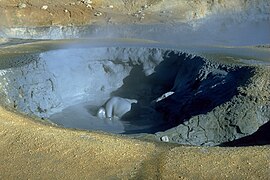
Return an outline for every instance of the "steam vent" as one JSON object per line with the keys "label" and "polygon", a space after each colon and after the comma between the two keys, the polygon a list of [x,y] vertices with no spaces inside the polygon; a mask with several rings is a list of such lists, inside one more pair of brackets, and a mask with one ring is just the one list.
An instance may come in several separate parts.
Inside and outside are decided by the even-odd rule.
{"label": "steam vent", "polygon": [[[115,1],[98,0],[88,1],[74,1],[70,0],[37,2],[0,0],[0,136],[0,152],[5,152],[0,164],[0,179],[14,179],[22,176],[32,180],[41,175],[47,179],[57,179],[94,177],[92,179],[147,179],[148,175],[157,179],[214,179],[239,179],[265,179],[269,175],[270,113],[270,6],[269,0],[253,1],[249,0],[197,1],[177,0]],[[190,171],[178,170],[176,160],[188,169],[190,160],[183,161],[185,152],[180,148],[186,149],[188,153],[194,153],[194,157],[201,153],[210,153],[215,162],[223,162],[212,166],[211,161],[203,161],[201,156],[192,162],[204,162],[201,166]],[[236,167],[229,165],[230,171],[222,167],[231,163],[215,159],[219,154],[236,152],[240,160],[234,161]],[[34,167],[44,161],[44,167],[51,167],[59,163],[59,168],[51,178],[50,172],[41,167]],[[250,164],[252,156],[241,152],[249,152],[253,147],[260,160]],[[247,170],[251,167],[266,167],[253,176]],[[66,162],[71,164],[67,174],[60,176],[59,171],[65,172]],[[241,161],[246,163],[243,173],[238,172],[237,167],[242,167]],[[23,173],[19,169],[24,163],[28,170]],[[16,158],[20,165],[11,171]],[[174,167],[171,173],[166,173],[165,167]],[[78,177],[72,171],[81,172]],[[76,170],[81,164],[84,168]],[[24,152],[22,156],[17,152]],[[96,172],[91,169],[97,167]]]}

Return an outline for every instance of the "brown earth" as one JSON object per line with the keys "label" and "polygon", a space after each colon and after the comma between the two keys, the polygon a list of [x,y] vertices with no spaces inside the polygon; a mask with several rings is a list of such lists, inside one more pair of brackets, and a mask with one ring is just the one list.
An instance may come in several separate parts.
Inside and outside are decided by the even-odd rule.
{"label": "brown earth", "polygon": [[145,141],[95,132],[78,131],[63,129],[44,124],[39,123],[1,108],[0,109],[0,173],[0,179],[268,179],[270,176],[270,146],[258,147],[233,148],[207,147],[191,147]]}
{"label": "brown earth", "polygon": [[[226,0],[211,1],[205,0],[112,0],[94,0],[90,3],[87,3],[87,0],[39,0],[0,0],[0,26],[10,27],[41,26],[47,26],[56,25],[54,26],[97,24],[108,24],[131,23],[165,23],[184,22],[202,18],[214,12],[220,12],[232,9],[236,10],[244,8],[243,4],[245,1],[240,0],[236,1]],[[47,8],[43,9],[45,5]]]}

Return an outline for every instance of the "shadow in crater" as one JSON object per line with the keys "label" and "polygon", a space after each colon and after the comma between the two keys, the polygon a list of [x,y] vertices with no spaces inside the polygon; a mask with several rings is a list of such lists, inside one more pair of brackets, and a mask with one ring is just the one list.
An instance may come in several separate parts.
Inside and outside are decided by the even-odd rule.
{"label": "shadow in crater", "polygon": [[270,143],[270,122],[267,122],[267,123],[260,127],[256,132],[251,135],[241,138],[240,139],[225,143],[224,143],[219,146],[226,147],[235,147],[252,146],[256,146],[269,145]]}
{"label": "shadow in crater", "polygon": [[204,114],[211,111],[216,107],[230,100],[234,96],[238,94],[238,87],[244,85],[250,77],[251,75],[250,69],[246,68],[241,68],[230,71],[225,70],[219,73],[211,72],[202,78],[198,77],[195,80],[185,84],[185,87],[179,87],[173,88],[174,94],[171,96],[156,104],[156,109],[164,113],[168,121],[175,125],[179,124],[195,115]]}
{"label": "shadow in crater", "polygon": [[[207,67],[205,60],[200,57],[195,57],[187,56],[187,54],[177,54],[173,52],[169,52],[164,57],[164,61],[159,64],[155,69],[155,72],[149,76],[145,76],[142,65],[135,66],[132,70],[129,76],[125,78],[123,86],[110,94],[113,96],[117,96],[132,99],[137,99],[138,103],[132,105],[131,111],[124,115],[121,120],[129,123],[125,128],[125,134],[138,133],[154,133],[159,131],[163,131],[176,126],[192,117],[200,114],[204,114],[212,110],[216,107],[228,101],[234,96],[238,94],[237,88],[245,84],[252,75],[250,68],[245,67],[229,69],[219,66]],[[173,91],[174,94],[158,102],[154,101],[168,91]]]}
{"label": "shadow in crater", "polygon": [[167,60],[162,61],[155,69],[155,73],[148,76],[146,76],[143,70],[143,65],[138,65],[134,66],[130,73],[130,75],[123,80],[123,86],[117,90],[111,93],[112,96],[118,96],[131,99],[137,99],[141,103],[147,105],[164,93],[168,91],[172,88],[174,84],[174,80],[176,77],[178,72],[178,68],[181,66],[181,62],[177,60],[185,58],[185,54],[181,55],[171,53],[165,56],[171,56],[168,58],[164,58]]}

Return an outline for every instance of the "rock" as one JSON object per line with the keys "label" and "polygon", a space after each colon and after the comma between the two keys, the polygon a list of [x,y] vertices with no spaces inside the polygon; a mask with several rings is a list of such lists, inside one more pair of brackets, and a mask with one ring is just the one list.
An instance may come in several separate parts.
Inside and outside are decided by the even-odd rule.
{"label": "rock", "polygon": [[93,3],[92,0],[84,0],[83,3],[88,4],[92,4]]}
{"label": "rock", "polygon": [[87,4],[86,7],[89,8],[93,9],[92,6],[93,5]]}
{"label": "rock", "polygon": [[79,5],[83,3],[84,2],[78,1],[74,4]]}
{"label": "rock", "polygon": [[162,142],[169,142],[169,137],[167,136],[162,136],[161,139]]}
{"label": "rock", "polygon": [[157,98],[155,102],[158,102],[174,94],[174,92],[170,92],[172,91],[168,92],[164,94],[158,98]]}
{"label": "rock", "polygon": [[149,8],[148,7],[147,3],[146,5],[142,6],[142,10],[143,9]]}
{"label": "rock", "polygon": [[43,10],[47,10],[48,8],[48,6],[46,5],[44,5],[40,8]]}
{"label": "rock", "polygon": [[19,3],[18,6],[18,8],[23,9],[27,7],[28,6],[24,3]]}
{"label": "rock", "polygon": [[94,15],[95,16],[100,17],[98,16],[102,16],[102,13],[100,12],[95,12]]}
{"label": "rock", "polygon": [[132,16],[136,17],[139,17],[139,14],[136,13]]}

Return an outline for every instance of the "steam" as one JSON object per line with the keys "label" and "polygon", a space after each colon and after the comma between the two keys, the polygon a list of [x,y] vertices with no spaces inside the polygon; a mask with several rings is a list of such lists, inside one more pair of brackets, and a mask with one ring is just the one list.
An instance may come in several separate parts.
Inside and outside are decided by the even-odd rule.
{"label": "steam", "polygon": [[81,38],[101,38],[105,39],[112,38],[128,38],[154,40],[155,41],[170,43],[174,45],[214,45],[240,46],[247,45],[270,44],[270,15],[269,11],[270,7],[270,3],[268,0],[256,1],[240,1],[225,1],[221,3],[214,3],[210,8],[205,10],[205,16],[199,19],[194,19],[187,17],[187,23],[175,23],[143,24],[108,25],[104,26],[94,25],[82,27],[55,27],[40,27],[14,28],[4,29],[0,30],[0,37],[32,39],[58,39]]}

